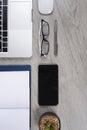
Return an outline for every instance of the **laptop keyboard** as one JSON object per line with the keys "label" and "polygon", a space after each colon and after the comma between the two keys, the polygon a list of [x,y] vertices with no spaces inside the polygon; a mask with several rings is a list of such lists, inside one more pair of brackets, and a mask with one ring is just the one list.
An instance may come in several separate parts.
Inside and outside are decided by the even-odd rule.
{"label": "laptop keyboard", "polygon": [[8,50],[8,37],[7,24],[7,20],[8,6],[8,1],[6,0],[0,0],[0,52],[7,52]]}

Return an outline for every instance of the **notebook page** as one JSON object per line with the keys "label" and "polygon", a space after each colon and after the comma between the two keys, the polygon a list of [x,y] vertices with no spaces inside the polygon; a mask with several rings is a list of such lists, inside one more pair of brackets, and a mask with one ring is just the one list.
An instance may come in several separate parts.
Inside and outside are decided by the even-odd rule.
{"label": "notebook page", "polygon": [[0,109],[0,130],[29,130],[29,109]]}
{"label": "notebook page", "polygon": [[29,82],[30,82],[29,79],[30,79],[29,76],[29,71],[8,71],[6,72],[0,72],[0,108],[15,108],[13,109],[18,108],[29,108],[30,101],[29,97],[30,99],[30,97],[29,93],[30,95]]}

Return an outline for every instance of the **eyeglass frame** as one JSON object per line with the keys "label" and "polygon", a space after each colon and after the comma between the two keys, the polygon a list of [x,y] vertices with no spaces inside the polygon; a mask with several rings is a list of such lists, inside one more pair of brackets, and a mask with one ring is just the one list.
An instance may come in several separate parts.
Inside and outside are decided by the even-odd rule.
{"label": "eyeglass frame", "polygon": [[[48,36],[49,38],[50,31],[50,27],[48,22],[42,19],[41,20],[41,30],[40,30],[42,35],[41,48],[41,56],[43,56],[48,55],[49,51],[49,41],[47,39]],[[48,50],[47,53],[43,54],[42,50],[43,42],[43,41],[48,42]],[[47,24],[48,28],[48,34],[46,35],[44,34],[43,29],[43,22],[45,22]]]}

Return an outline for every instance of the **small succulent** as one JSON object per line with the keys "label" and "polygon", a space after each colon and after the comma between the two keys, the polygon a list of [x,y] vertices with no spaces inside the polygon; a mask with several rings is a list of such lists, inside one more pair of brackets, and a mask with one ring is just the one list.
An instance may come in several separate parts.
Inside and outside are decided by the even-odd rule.
{"label": "small succulent", "polygon": [[45,125],[45,130],[55,130],[55,125],[50,122],[47,122]]}

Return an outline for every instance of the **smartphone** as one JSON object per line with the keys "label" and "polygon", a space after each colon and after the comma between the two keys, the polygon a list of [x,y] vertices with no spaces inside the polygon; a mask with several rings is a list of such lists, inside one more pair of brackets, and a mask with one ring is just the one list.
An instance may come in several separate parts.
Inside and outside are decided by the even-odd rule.
{"label": "smartphone", "polygon": [[39,65],[38,68],[38,101],[39,105],[44,106],[50,106],[57,105],[58,103],[58,65]]}

